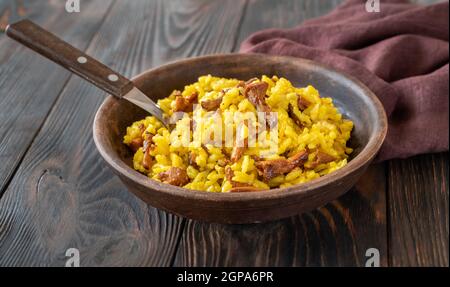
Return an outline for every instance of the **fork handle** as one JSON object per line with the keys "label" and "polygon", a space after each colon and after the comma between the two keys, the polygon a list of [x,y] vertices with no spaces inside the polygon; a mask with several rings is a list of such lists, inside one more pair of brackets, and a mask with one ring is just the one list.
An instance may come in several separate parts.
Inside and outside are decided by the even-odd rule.
{"label": "fork handle", "polygon": [[110,94],[120,98],[130,91],[134,86],[130,80],[123,76],[91,57],[29,20],[22,20],[8,26],[5,33],[10,37],[52,61],[71,71]]}

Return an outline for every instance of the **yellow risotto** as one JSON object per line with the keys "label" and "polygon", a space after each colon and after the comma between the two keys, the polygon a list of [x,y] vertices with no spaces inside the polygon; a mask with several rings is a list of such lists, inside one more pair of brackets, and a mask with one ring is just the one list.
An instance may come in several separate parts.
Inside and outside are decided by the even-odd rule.
{"label": "yellow risotto", "polygon": [[298,88],[293,86],[289,80],[275,76],[250,79],[245,82],[241,80],[221,78],[208,75],[199,77],[197,82],[185,87],[183,91],[174,91],[167,97],[157,102],[167,117],[174,119],[170,131],[155,118],[151,116],[133,123],[128,129],[123,141],[134,153],[133,163],[136,170],[155,180],[189,189],[213,192],[254,192],[300,184],[330,173],[346,165],[352,149],[346,146],[354,125],[350,120],[344,119],[330,98],[320,97],[319,92],[312,86]]}

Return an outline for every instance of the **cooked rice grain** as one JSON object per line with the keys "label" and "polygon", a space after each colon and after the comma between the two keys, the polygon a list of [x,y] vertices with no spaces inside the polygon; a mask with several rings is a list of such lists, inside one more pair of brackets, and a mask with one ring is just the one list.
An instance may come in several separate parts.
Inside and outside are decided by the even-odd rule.
{"label": "cooked rice grain", "polygon": [[[351,149],[345,145],[350,138],[353,124],[350,120],[344,119],[330,98],[322,98],[317,90],[311,86],[296,88],[285,78],[263,76],[259,81],[269,84],[264,101],[278,116],[278,152],[263,159],[270,160],[290,157],[300,152],[307,150],[309,154],[305,165],[296,167],[286,174],[277,175],[265,183],[255,164],[255,159],[260,160],[261,153],[266,147],[259,141],[257,145],[246,148],[239,160],[234,163],[230,161],[232,146],[222,148],[208,144],[203,132],[201,142],[193,142],[187,147],[181,146],[181,137],[191,125],[192,112],[186,117],[178,121],[172,134],[155,118],[151,116],[132,124],[124,137],[124,143],[129,145],[136,139],[141,138],[145,140],[146,135],[152,135],[150,152],[153,164],[147,170],[142,163],[144,156],[143,146],[139,148],[133,158],[134,168],[155,180],[160,180],[160,174],[172,168],[179,168],[186,171],[189,183],[183,186],[190,189],[213,192],[228,192],[236,186],[242,185],[260,190],[296,185],[307,182],[330,173],[346,165]],[[257,115],[257,109],[243,93],[242,80],[215,77],[208,75],[199,78],[197,82],[187,86],[181,92],[175,91],[168,97],[157,102],[167,116],[173,115],[175,107],[176,97],[188,97],[196,92],[199,102],[223,98],[218,110],[222,117],[222,122],[212,121],[197,124],[196,131],[211,131],[219,125],[233,127],[233,133],[236,134],[236,125],[233,121],[233,112],[248,112]],[[318,162],[319,152],[327,155],[328,162]],[[231,180],[226,175],[225,169],[230,167],[234,174]],[[260,138],[269,138],[269,131],[261,132]],[[201,108],[196,111],[203,115],[209,112]],[[240,132],[245,136],[248,130],[244,129]],[[302,105],[298,106],[300,96]],[[308,103],[307,107],[302,103]]]}

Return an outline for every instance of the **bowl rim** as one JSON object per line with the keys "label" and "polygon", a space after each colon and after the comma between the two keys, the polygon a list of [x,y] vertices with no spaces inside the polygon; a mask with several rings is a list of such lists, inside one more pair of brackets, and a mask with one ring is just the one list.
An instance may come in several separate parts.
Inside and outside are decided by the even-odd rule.
{"label": "bowl rim", "polygon": [[93,133],[94,141],[98,151],[106,162],[121,175],[134,182],[148,189],[166,193],[178,197],[190,198],[205,201],[238,202],[247,201],[280,199],[296,195],[304,194],[305,195],[331,183],[336,182],[363,167],[374,159],[382,145],[386,137],[388,128],[388,121],[386,113],[380,101],[372,91],[364,84],[361,81],[347,73],[323,64],[308,59],[286,56],[277,56],[255,53],[250,54],[236,53],[226,53],[224,54],[215,54],[189,58],[169,62],[165,64],[145,71],[133,77],[131,81],[136,81],[145,75],[182,64],[189,65],[199,61],[205,61],[215,58],[220,58],[225,60],[234,57],[246,57],[253,58],[266,57],[276,61],[280,60],[302,62],[302,64],[310,65],[344,78],[357,86],[368,98],[370,102],[374,107],[379,120],[379,124],[371,135],[367,144],[355,158],[350,161],[343,167],[331,173],[308,182],[284,188],[279,188],[267,190],[259,192],[239,193],[215,193],[188,189],[167,184],[162,183],[149,178],[130,167],[116,155],[112,155],[107,152],[103,146],[105,140],[100,137],[99,128],[100,120],[104,114],[103,111],[108,103],[119,100],[110,95],[104,100],[98,109],[93,122]]}

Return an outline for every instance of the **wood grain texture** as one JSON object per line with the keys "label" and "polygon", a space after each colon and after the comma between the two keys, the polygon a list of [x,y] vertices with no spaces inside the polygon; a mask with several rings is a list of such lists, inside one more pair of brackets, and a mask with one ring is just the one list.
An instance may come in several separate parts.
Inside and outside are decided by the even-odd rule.
{"label": "wood grain texture", "polygon": [[[235,50],[239,51],[239,44],[246,39],[249,35],[262,29],[275,28],[290,28],[300,24],[306,19],[318,17],[331,11],[345,0],[302,0],[298,1],[286,0],[280,0],[276,1],[270,0],[249,0],[244,19],[243,20]],[[413,3],[425,5],[446,1],[449,0],[409,0]]]}
{"label": "wood grain texture", "polygon": [[449,164],[448,153],[424,155],[404,160],[394,160],[389,163],[389,183],[388,187],[389,217],[390,222],[389,234],[390,261],[392,266],[449,266],[448,256],[449,252]]}
{"label": "wood grain texture", "polygon": [[[366,248],[379,248],[382,265],[448,266],[448,154],[423,156],[372,167],[356,187],[342,198],[315,211],[296,217],[262,225],[228,226],[186,221],[148,207],[128,193],[97,155],[90,134],[93,114],[102,99],[103,93],[73,77],[67,86],[69,74],[5,38],[0,31],[0,187],[0,191],[9,188],[0,202],[0,266],[63,266],[66,259],[64,253],[67,248],[75,247],[81,250],[81,264],[85,266],[123,265],[128,266],[166,266],[170,264],[185,222],[185,228],[175,260],[176,266],[251,266],[323,266],[364,265]],[[326,13],[340,0],[271,1],[267,0],[231,1],[134,1],[117,1],[88,52],[129,76],[170,60],[201,54],[238,50],[240,42],[252,32],[268,27],[292,27],[306,18]],[[24,0],[23,6],[27,16],[51,30],[79,48],[86,48],[100,25],[100,14],[108,1],[83,0],[81,14],[61,13],[65,1],[41,0]],[[0,0],[0,19],[15,20],[21,17],[16,7],[20,0]],[[42,127],[48,113],[63,89],[63,93]],[[439,0],[416,0],[421,4],[439,2]],[[9,180],[20,163],[20,167],[8,187]],[[385,194],[387,180],[390,194]],[[386,221],[391,223],[386,234]],[[18,81],[24,78],[29,82]]]}
{"label": "wood grain texture", "polygon": [[368,248],[378,248],[381,255],[381,266],[387,266],[385,200],[384,194],[385,186],[385,176],[383,166],[372,166],[358,185],[342,198],[316,210],[305,214],[279,221],[269,223],[249,225],[226,225],[201,223],[189,220],[187,222],[175,263],[176,266],[328,266],[364,266],[366,260],[365,253]]}
{"label": "wood grain texture", "polygon": [[[9,181],[44,121],[55,101],[70,77],[70,73],[63,70],[47,60],[37,55],[10,39],[3,36],[0,40],[0,156],[1,163],[0,168],[0,198]],[[82,11],[76,15],[65,13],[64,2],[40,0],[38,1],[26,1],[27,16],[44,27],[49,28],[64,39],[69,39],[73,45],[83,50],[87,47],[101,24],[103,18],[112,2],[111,0],[101,2],[93,0],[84,1]]]}
{"label": "wood grain texture", "polygon": [[[0,203],[0,266],[64,266],[66,248],[78,248],[81,252],[81,266],[166,266],[171,263],[182,224],[182,220],[147,206],[127,191],[117,178],[112,174],[98,154],[92,140],[92,119],[105,94],[77,78],[71,78],[24,159]],[[211,53],[231,50],[232,44],[229,40],[236,33],[242,9],[241,2],[203,1],[160,1],[135,0],[131,1],[116,1],[105,21],[87,52],[127,76],[135,74],[159,62],[201,53]]]}
{"label": "wood grain texture", "polygon": [[[411,159],[390,161],[388,171],[389,182],[388,187],[388,195],[389,243],[388,247],[390,251],[389,262],[390,266],[449,266],[449,194],[449,174],[448,153],[432,155],[422,155]],[[448,0],[413,0],[414,3],[424,5],[447,1]]]}
{"label": "wood grain texture", "polygon": [[[356,187],[343,197],[315,211],[288,219],[266,224],[235,226],[199,223],[188,219],[175,262],[175,266],[364,266],[366,260],[365,253],[368,248],[378,248],[381,256],[381,265],[387,266],[388,262],[386,223],[385,179],[385,165],[372,166]],[[268,27],[286,28],[299,24],[305,19],[325,14],[342,1],[317,1],[313,0],[299,1],[284,1],[249,1],[239,36],[240,41],[256,30]]]}
{"label": "wood grain texture", "polygon": [[236,51],[239,50],[239,44],[251,34],[262,29],[273,28],[290,28],[300,24],[305,20],[323,15],[329,12],[344,0],[304,0],[300,1],[284,0],[275,1],[269,0],[249,0],[249,1],[239,34],[238,43],[235,48]]}

